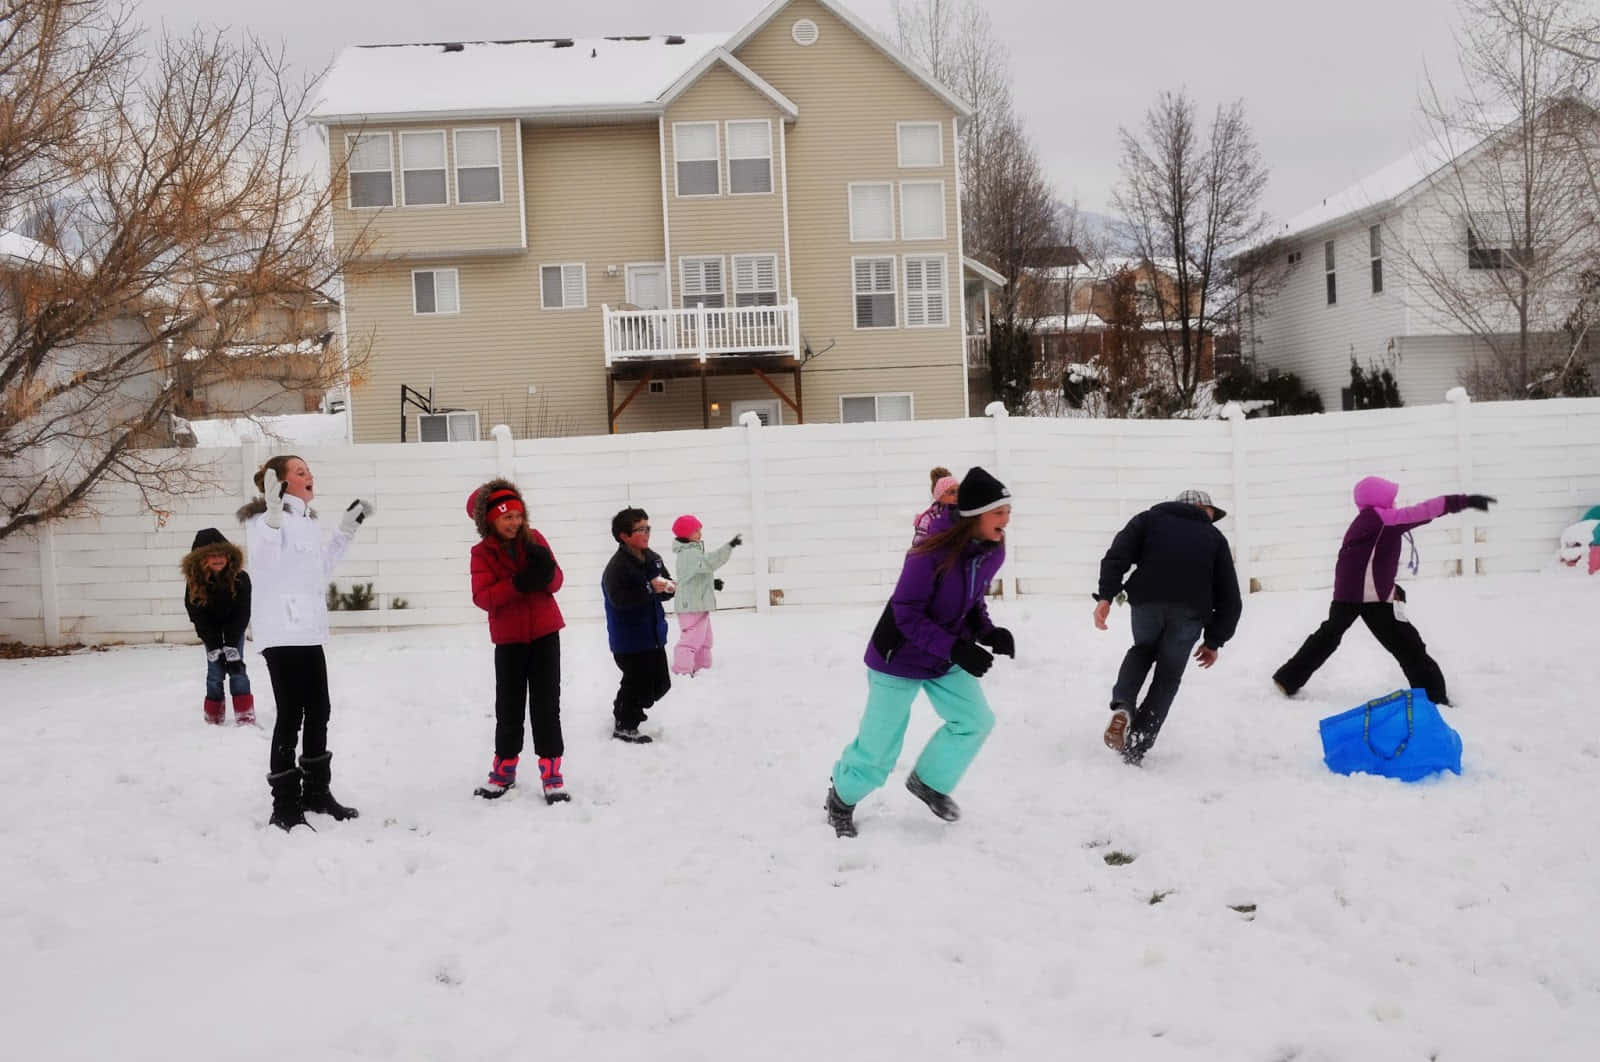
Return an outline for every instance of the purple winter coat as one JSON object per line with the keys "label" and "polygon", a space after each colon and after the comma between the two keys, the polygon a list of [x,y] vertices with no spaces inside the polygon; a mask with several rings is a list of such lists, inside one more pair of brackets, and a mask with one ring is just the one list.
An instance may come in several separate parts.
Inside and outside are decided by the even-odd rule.
{"label": "purple winter coat", "polygon": [[1396,483],[1377,477],[1365,477],[1354,488],[1354,501],[1360,510],[1345,534],[1337,559],[1333,595],[1335,601],[1353,603],[1390,601],[1394,591],[1402,541],[1406,532],[1444,514],[1459,512],[1465,507],[1465,495],[1455,494],[1440,496],[1403,508],[1394,508],[1399,488]]}
{"label": "purple winter coat", "polygon": [[957,564],[946,572],[938,573],[939,554],[910,552],[906,556],[899,580],[869,643],[864,658],[868,668],[901,678],[926,679],[944,676],[953,666],[949,655],[957,639],[972,640],[994,628],[986,607],[986,591],[1005,560],[1004,544],[973,541],[964,546]]}

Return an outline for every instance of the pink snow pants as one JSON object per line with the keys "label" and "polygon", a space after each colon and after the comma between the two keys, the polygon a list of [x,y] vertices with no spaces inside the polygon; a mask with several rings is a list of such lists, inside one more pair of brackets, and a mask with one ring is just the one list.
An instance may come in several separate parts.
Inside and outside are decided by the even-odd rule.
{"label": "pink snow pants", "polygon": [[711,624],[711,616],[709,612],[676,613],[681,636],[674,649],[672,669],[677,674],[692,675],[699,670],[711,668],[713,640]]}

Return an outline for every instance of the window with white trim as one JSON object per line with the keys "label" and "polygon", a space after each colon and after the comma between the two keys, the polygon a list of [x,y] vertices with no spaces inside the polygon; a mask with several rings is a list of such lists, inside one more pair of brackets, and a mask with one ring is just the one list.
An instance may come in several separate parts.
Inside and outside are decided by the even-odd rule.
{"label": "window with white trim", "polygon": [[1381,225],[1370,226],[1369,232],[1371,279],[1372,294],[1380,294],[1383,290],[1383,255],[1382,234]]}
{"label": "window with white trim", "polygon": [[874,258],[860,257],[852,259],[855,328],[859,329],[874,328],[892,328],[896,326],[895,258],[891,256]]}
{"label": "window with white trim", "polygon": [[942,124],[937,122],[899,122],[897,126],[898,165],[903,168],[918,167],[938,167],[943,165],[942,149],[943,145]]}
{"label": "window with white trim", "polygon": [[723,259],[719,255],[680,258],[680,293],[681,305],[687,309],[701,304],[707,308],[720,308],[726,305]]}
{"label": "window with white trim", "polygon": [[776,306],[778,293],[777,258],[775,254],[733,255],[732,263],[735,303],[736,307],[766,306]]}
{"label": "window with white trim", "polygon": [[843,423],[906,421],[913,419],[913,396],[908,392],[861,395],[845,395],[840,398],[840,418]]}
{"label": "window with white trim", "polygon": [[732,120],[727,122],[727,140],[729,193],[734,195],[767,194],[773,192],[771,123],[765,119],[755,120]]}
{"label": "window with white trim", "polygon": [[454,132],[454,146],[456,177],[456,199],[459,204],[501,203],[501,157],[500,132],[498,128],[459,129]]}
{"label": "window with white trim", "polygon": [[447,203],[446,158],[445,135],[443,131],[400,134],[403,206],[442,205]]}
{"label": "window with white trim", "polygon": [[349,134],[346,138],[349,207],[353,209],[389,207],[394,206],[394,187],[391,134],[386,133]]}
{"label": "window with white trim", "polygon": [[412,272],[414,315],[440,315],[455,314],[459,312],[459,277],[457,269],[416,270]]}
{"label": "window with white trim", "polygon": [[418,414],[416,436],[419,442],[480,441],[479,415],[478,411],[451,411],[437,414]]}
{"label": "window with white trim", "polygon": [[1326,297],[1326,303],[1331,306],[1337,303],[1337,289],[1335,267],[1335,241],[1329,240],[1324,244]]}
{"label": "window with white trim", "polygon": [[715,196],[720,194],[719,170],[720,164],[717,122],[698,122],[694,123],[674,123],[673,128],[676,177],[676,192],[679,197]]}
{"label": "window with white trim", "polygon": [[888,182],[874,183],[851,183],[848,187],[850,222],[850,238],[852,242],[877,241],[889,241],[894,239],[894,228],[892,203],[893,197],[892,184]]}
{"label": "window with white trim", "polygon": [[586,266],[582,263],[541,265],[541,300],[543,309],[577,309],[586,307]]}
{"label": "window with white trim", "polygon": [[944,239],[945,234],[944,181],[901,181],[900,186],[901,218],[901,239],[908,240]]}
{"label": "window with white trim", "polygon": [[943,255],[924,256],[908,255],[904,257],[906,327],[942,327],[948,325],[947,304],[946,259]]}

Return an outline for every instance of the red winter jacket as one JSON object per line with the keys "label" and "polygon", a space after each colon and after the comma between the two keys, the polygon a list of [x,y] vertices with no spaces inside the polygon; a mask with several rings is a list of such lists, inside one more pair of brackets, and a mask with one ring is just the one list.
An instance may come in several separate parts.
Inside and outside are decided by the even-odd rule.
{"label": "red winter jacket", "polygon": [[[472,597],[475,604],[487,611],[492,643],[497,645],[529,642],[562,629],[565,623],[553,595],[562,588],[564,577],[558,562],[550,582],[544,590],[522,593],[513,586],[512,577],[522,568],[524,561],[520,548],[515,559],[505,542],[495,538],[484,538],[472,548],[470,558]],[[536,529],[528,528],[527,533],[535,543],[548,547],[548,543]]]}

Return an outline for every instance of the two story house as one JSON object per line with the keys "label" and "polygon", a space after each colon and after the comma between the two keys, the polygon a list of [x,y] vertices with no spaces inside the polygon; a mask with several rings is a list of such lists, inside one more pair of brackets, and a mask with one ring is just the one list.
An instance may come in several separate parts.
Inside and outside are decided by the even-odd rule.
{"label": "two story house", "polygon": [[343,283],[346,342],[368,344],[368,366],[350,394],[356,442],[475,437],[502,422],[518,437],[734,425],[747,410],[771,424],[956,417],[968,411],[956,133],[969,108],[834,0],[777,0],[734,34],[522,40],[350,48],[334,62],[316,120],[326,128],[334,183],[336,240],[361,259]]}

